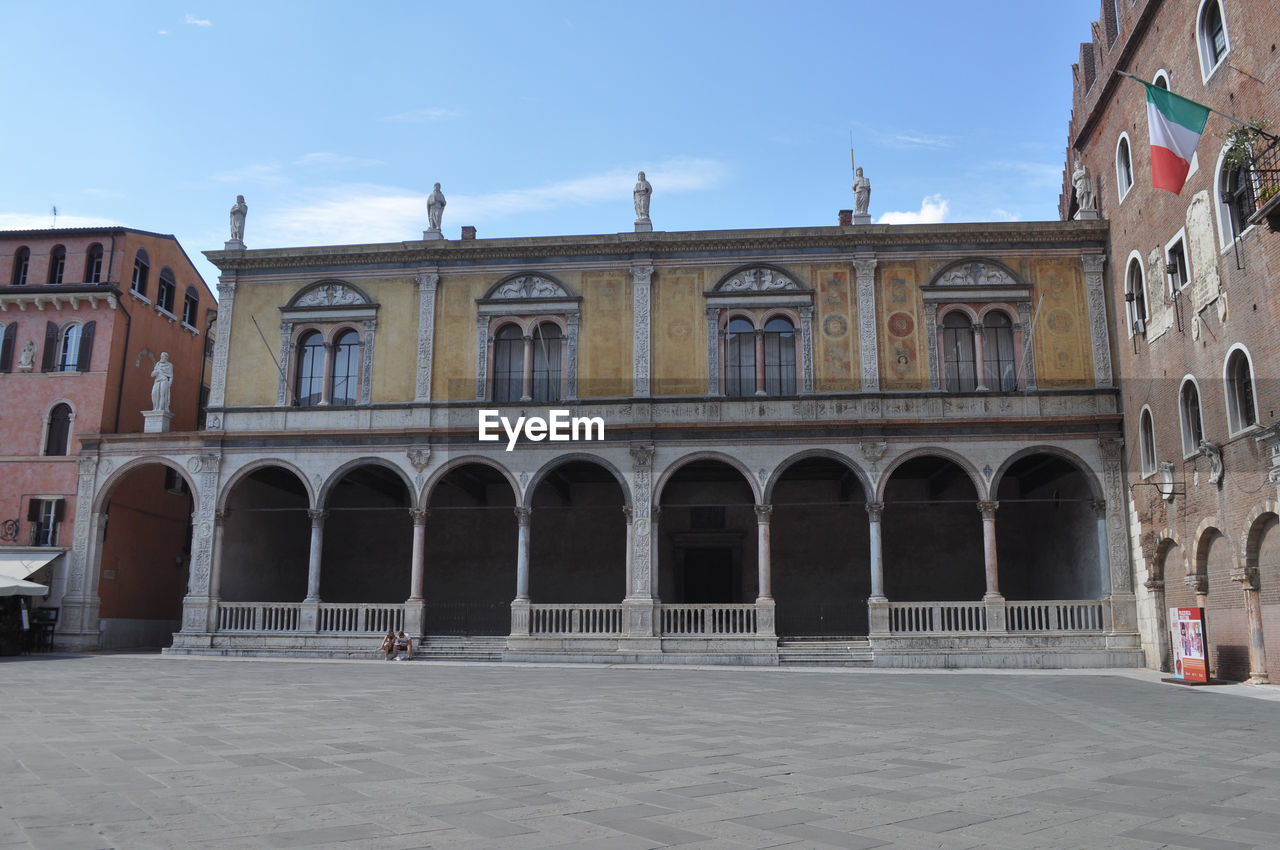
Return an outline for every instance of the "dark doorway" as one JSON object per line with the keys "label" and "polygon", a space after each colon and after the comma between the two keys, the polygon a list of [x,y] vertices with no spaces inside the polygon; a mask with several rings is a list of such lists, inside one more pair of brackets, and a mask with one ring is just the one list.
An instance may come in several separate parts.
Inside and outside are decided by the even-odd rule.
{"label": "dark doorway", "polygon": [[732,551],[726,547],[686,549],[684,555],[683,580],[683,601],[690,604],[721,604],[736,602]]}

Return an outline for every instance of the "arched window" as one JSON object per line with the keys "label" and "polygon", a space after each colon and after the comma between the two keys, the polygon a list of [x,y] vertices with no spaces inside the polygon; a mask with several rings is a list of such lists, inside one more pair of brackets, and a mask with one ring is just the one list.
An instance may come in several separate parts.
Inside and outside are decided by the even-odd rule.
{"label": "arched window", "polygon": [[1169,75],[1166,70],[1162,69],[1157,71],[1153,78],[1152,83],[1155,87],[1163,89],[1167,91],[1171,90]]}
{"label": "arched window", "polygon": [[1248,355],[1243,348],[1235,348],[1227,358],[1225,372],[1229,427],[1231,434],[1258,423],[1256,406],[1252,370]]}
{"label": "arched window", "polygon": [[197,289],[193,286],[188,286],[185,290],[182,319],[183,323],[193,328],[196,328],[199,300],[199,295]]}
{"label": "arched window", "polygon": [[791,395],[796,394],[796,333],[794,325],[786,317],[776,316],[766,322],[763,334],[763,354],[764,384],[765,394],[770,396]]}
{"label": "arched window", "polygon": [[64,372],[72,372],[79,371],[80,351],[82,340],[82,326],[78,324],[69,324],[62,332],[58,350],[57,371]]}
{"label": "arched window", "polygon": [[66,255],[65,247],[61,245],[55,245],[50,254],[47,283],[52,284],[59,284],[63,283],[65,269]]}
{"label": "arched window", "polygon": [[30,250],[25,245],[18,248],[15,254],[13,270],[11,281],[12,285],[25,285],[27,282],[30,257]]}
{"label": "arched window", "polygon": [[15,349],[17,327],[16,323],[0,323],[0,372],[7,373],[12,371],[14,347]]}
{"label": "arched window", "polygon": [[1229,40],[1219,0],[1202,0],[1197,26],[1197,37],[1203,78],[1207,80],[1221,63],[1230,49]]}
{"label": "arched window", "polygon": [[1014,341],[1012,321],[1008,315],[1001,311],[996,310],[986,314],[983,320],[984,383],[988,388],[1010,393],[1017,389],[1017,377],[1014,353]]}
{"label": "arched window", "polygon": [[355,330],[344,330],[337,336],[333,348],[333,361],[331,381],[331,403],[335,405],[353,405],[357,400],[360,336]]}
{"label": "arched window", "polygon": [[1248,220],[1256,209],[1252,172],[1248,165],[1233,167],[1224,161],[1220,169],[1218,177],[1220,219],[1223,245],[1240,236],[1249,225]]}
{"label": "arched window", "polygon": [[1127,267],[1125,282],[1125,298],[1130,329],[1131,334],[1144,334],[1148,318],[1145,297],[1145,282],[1142,263],[1139,257],[1132,256]]}
{"label": "arched window", "polygon": [[163,267],[160,273],[156,302],[157,307],[173,315],[176,292],[176,280],[172,271],[169,267]]}
{"label": "arched window", "polygon": [[977,385],[973,326],[968,317],[960,311],[952,311],[946,315],[943,321],[943,355],[945,363],[946,389],[952,392],[965,392],[975,390]]}
{"label": "arched window", "polygon": [[756,368],[755,329],[752,322],[744,318],[734,318],[729,321],[725,341],[725,353],[726,394],[731,397],[750,396],[756,394]]}
{"label": "arched window", "polygon": [[1184,380],[1180,393],[1180,402],[1179,406],[1182,431],[1184,457],[1194,456],[1199,450],[1200,443],[1203,438],[1203,430],[1198,389],[1194,381],[1189,377]]}
{"label": "arched window", "polygon": [[532,400],[536,402],[548,402],[560,400],[562,336],[559,327],[551,323],[543,323],[536,328],[532,340]]}
{"label": "arched window", "polygon": [[324,365],[324,346],[321,334],[314,330],[305,334],[299,341],[297,349],[297,364],[295,401],[298,406],[315,406],[321,402],[323,395]]}
{"label": "arched window", "polygon": [[68,446],[71,429],[72,413],[70,406],[64,403],[59,403],[53,407],[49,414],[46,436],[43,454],[47,456],[66,456],[68,452]]}
{"label": "arched window", "polygon": [[1117,145],[1116,154],[1116,162],[1117,184],[1119,199],[1123,200],[1133,185],[1133,175],[1130,145],[1127,134],[1122,133]]}
{"label": "arched window", "polygon": [[83,281],[87,283],[101,283],[104,252],[102,245],[98,243],[93,243],[87,250]]}
{"label": "arched window", "polygon": [[523,335],[519,326],[512,324],[505,324],[496,334],[493,347],[494,355],[494,385],[493,400],[497,402],[517,402],[521,400],[523,389],[523,356],[524,352]]}
{"label": "arched window", "polygon": [[137,294],[145,297],[147,293],[150,263],[148,254],[144,248],[139,248],[136,254],[133,270],[131,290]]}
{"label": "arched window", "polygon": [[1144,408],[1140,418],[1139,435],[1141,470],[1143,477],[1153,474],[1156,470],[1156,461],[1153,422],[1150,410]]}

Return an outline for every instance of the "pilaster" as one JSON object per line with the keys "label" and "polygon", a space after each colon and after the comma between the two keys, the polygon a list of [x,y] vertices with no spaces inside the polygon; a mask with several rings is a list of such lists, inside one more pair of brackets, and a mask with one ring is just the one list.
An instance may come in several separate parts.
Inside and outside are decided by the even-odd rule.
{"label": "pilaster", "polygon": [[1107,307],[1102,273],[1105,263],[1105,256],[1101,254],[1082,254],[1081,259],[1084,270],[1089,321],[1092,343],[1095,387],[1110,387],[1114,385],[1111,360],[1110,339],[1107,317]]}
{"label": "pilaster", "polygon": [[434,335],[434,321],[436,294],[440,276],[435,270],[420,272],[417,276],[419,300],[417,351],[417,358],[415,384],[415,402],[430,402],[432,398],[432,378]]}
{"label": "pilaster", "polygon": [[633,396],[640,398],[650,397],[651,388],[651,281],[654,268],[647,263],[631,265],[633,296]]}
{"label": "pilaster", "polygon": [[873,257],[852,260],[856,276],[856,283],[862,392],[879,392],[878,337],[876,317],[874,279],[877,260]]}

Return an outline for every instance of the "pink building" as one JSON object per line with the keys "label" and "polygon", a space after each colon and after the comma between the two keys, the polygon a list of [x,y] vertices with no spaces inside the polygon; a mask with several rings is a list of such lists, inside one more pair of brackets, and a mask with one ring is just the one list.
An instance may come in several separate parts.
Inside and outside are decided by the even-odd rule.
{"label": "pink building", "polygon": [[[68,588],[62,554],[84,543],[90,530],[74,527],[82,440],[93,435],[143,432],[145,410],[152,409],[152,369],[163,351],[169,354],[174,374],[169,403],[172,430],[190,431],[202,424],[208,374],[206,351],[217,303],[175,237],[120,227],[0,231],[0,471],[0,561],[42,563],[31,579],[50,586],[50,596],[34,600],[35,607],[60,607],[64,595],[83,596],[78,588]],[[151,469],[117,490],[108,513],[116,528],[99,529],[113,553],[99,580],[100,611],[76,611],[77,618],[102,631],[104,646],[154,643],[179,618],[185,579],[183,552],[159,554],[156,541],[189,539],[190,499],[178,476]]]}

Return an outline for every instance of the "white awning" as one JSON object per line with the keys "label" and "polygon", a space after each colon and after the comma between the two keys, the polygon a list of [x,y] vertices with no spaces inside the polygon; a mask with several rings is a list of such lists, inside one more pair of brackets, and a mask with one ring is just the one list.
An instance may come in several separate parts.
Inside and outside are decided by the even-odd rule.
{"label": "white awning", "polygon": [[0,576],[8,577],[16,579],[25,579],[63,553],[60,548],[48,554],[43,552],[37,553],[28,551],[24,552],[0,552]]}
{"label": "white awning", "polygon": [[50,590],[47,586],[0,574],[0,597],[20,595],[39,597],[47,596]]}

